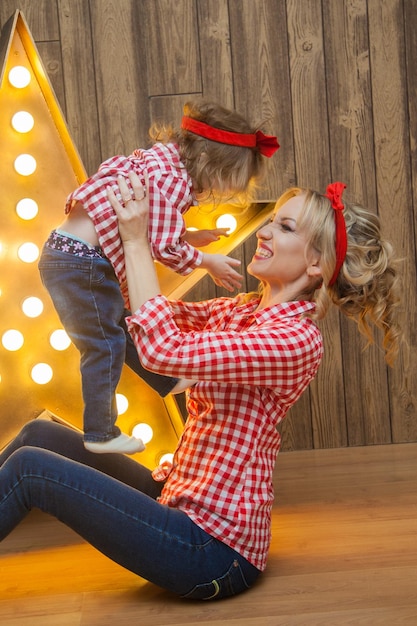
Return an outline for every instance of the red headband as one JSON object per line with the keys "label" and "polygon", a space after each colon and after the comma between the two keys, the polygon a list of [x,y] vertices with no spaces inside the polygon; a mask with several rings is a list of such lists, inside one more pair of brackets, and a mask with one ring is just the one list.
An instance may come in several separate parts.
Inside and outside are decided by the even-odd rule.
{"label": "red headband", "polygon": [[256,147],[261,154],[269,158],[273,155],[276,151],[280,147],[276,137],[263,134],[259,129],[256,133],[247,134],[223,130],[209,125],[203,122],[194,119],[187,116],[183,116],[182,121],[181,128],[192,132],[198,135],[216,142],[243,147],[247,147],[251,148]]}
{"label": "red headband", "polygon": [[325,196],[329,199],[335,212],[335,238],[336,260],[336,265],[332,276],[327,286],[332,286],[336,281],[346,256],[347,248],[347,236],[346,225],[343,213],[344,206],[342,202],[342,195],[346,185],[340,182],[336,182],[328,185]]}

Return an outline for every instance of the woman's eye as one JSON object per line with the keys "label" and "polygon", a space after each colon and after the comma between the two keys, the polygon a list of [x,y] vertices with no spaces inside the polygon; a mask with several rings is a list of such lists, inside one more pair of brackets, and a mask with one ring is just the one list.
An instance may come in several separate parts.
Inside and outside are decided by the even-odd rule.
{"label": "woman's eye", "polygon": [[276,216],[273,216],[270,220],[269,222],[271,226],[275,226],[286,232],[294,232],[292,225],[285,222],[281,222],[277,220]]}

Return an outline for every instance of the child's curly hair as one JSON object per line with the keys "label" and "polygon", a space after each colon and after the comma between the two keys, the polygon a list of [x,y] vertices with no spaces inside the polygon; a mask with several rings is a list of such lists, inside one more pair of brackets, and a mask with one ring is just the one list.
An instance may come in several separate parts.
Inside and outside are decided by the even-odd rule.
{"label": "child's curly hair", "polygon": [[[173,142],[178,144],[181,159],[192,180],[195,192],[200,193],[206,192],[208,196],[239,196],[247,201],[251,200],[256,185],[260,180],[264,170],[264,159],[257,148],[242,147],[220,143],[202,137],[183,129],[176,129],[171,125],[153,124],[149,132],[152,141],[166,143]],[[184,109],[184,115],[203,122],[219,129],[242,133],[255,133],[259,128],[250,125],[243,116],[216,103],[205,101],[186,102]]]}

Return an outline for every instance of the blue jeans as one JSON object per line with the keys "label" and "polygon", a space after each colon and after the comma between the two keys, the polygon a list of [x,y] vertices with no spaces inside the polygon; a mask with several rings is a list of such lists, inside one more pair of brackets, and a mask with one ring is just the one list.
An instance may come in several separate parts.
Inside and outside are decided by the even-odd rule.
{"label": "blue jeans", "polygon": [[104,257],[81,257],[44,246],[39,263],[39,268],[42,280],[51,297],[63,326],[80,353],[80,366],[84,407],[84,440],[97,442],[110,440],[120,434],[120,429],[116,426],[117,412],[115,393],[125,363],[163,397],[173,389],[178,379],[164,376],[148,371],[142,366],[135,346],[125,324],[125,317],[130,313],[125,309],[117,278],[110,262]]}
{"label": "blue jeans", "polygon": [[149,470],[127,456],[115,454],[96,455],[85,450],[81,436],[71,428],[46,420],[39,419],[29,422],[15,439],[0,455],[0,541],[35,507],[54,516],[71,528],[101,552],[122,566],[161,587],[189,599],[219,599],[243,592],[254,583],[260,572],[231,548],[203,531],[182,511],[161,504],[157,501],[162,485],[154,481]]}

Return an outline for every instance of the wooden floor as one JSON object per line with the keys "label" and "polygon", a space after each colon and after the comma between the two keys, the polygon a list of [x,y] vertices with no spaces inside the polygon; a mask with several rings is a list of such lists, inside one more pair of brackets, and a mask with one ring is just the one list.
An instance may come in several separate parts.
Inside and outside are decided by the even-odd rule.
{"label": "wooden floor", "polygon": [[417,625],[417,443],[360,448],[282,453],[277,462],[276,475],[276,501],[273,518],[273,539],[268,568],[258,585],[247,593],[232,599],[215,603],[192,603],[178,599],[117,566],[83,542],[72,532],[56,521],[36,511],[0,545],[0,625],[5,626],[134,626],[213,625],[272,626]]}

